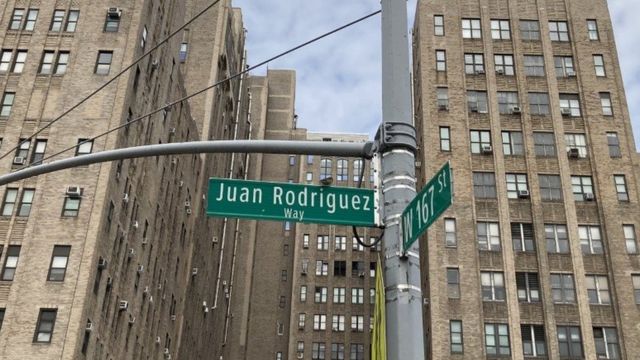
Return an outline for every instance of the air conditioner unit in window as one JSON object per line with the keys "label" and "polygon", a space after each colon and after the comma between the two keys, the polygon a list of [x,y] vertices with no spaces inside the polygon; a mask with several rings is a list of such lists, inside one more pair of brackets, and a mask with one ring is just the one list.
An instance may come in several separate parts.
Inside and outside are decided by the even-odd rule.
{"label": "air conditioner unit in window", "polygon": [[120,18],[122,13],[122,11],[120,8],[114,7],[110,7],[109,9],[108,7],[107,15],[110,17],[116,18]]}
{"label": "air conditioner unit in window", "polygon": [[124,193],[123,197],[123,201],[124,203],[128,203],[129,199],[129,197],[128,193]]}
{"label": "air conditioner unit in window", "polygon": [[177,317],[174,313],[173,315],[170,316],[171,321],[175,321]]}
{"label": "air conditioner unit in window", "polygon": [[579,153],[579,149],[577,148],[570,148],[567,153],[569,158],[579,158],[580,154]]}
{"label": "air conditioner unit in window", "polygon": [[93,323],[91,321],[87,321],[86,325],[85,326],[85,331],[87,332],[91,332],[93,329]]}
{"label": "air conditioner unit in window", "polygon": [[358,276],[361,277],[365,277],[366,273],[367,272],[362,271],[360,272],[358,272]]}
{"label": "air conditioner unit in window", "polygon": [[566,76],[569,77],[576,77],[577,75],[574,71],[570,70],[567,70],[566,72]]}
{"label": "air conditioner unit in window", "polygon": [[567,108],[562,108],[561,111],[561,115],[564,116],[571,116],[571,109]]}
{"label": "air conditioner unit in window", "polygon": [[438,106],[438,110],[441,111],[447,111],[449,110],[449,106],[445,104],[439,104]]}
{"label": "air conditioner unit in window", "polygon": [[477,69],[479,70],[475,70],[475,74],[478,75],[485,74],[485,70],[481,69]]}
{"label": "air conditioner unit in window", "polygon": [[157,336],[155,340],[156,345],[157,344],[160,344],[161,342],[161,340],[160,336]]}
{"label": "air conditioner unit in window", "polygon": [[79,186],[68,186],[66,189],[66,195],[73,198],[77,198],[81,196],[82,190]]}
{"label": "air conditioner unit in window", "polygon": [[137,269],[138,274],[139,273],[143,273],[144,271],[144,265],[139,265]]}
{"label": "air conditioner unit in window", "polygon": [[304,357],[304,353],[302,352],[298,352],[297,354],[297,358],[299,359],[303,359]]}
{"label": "air conditioner unit in window", "polygon": [[24,157],[16,156],[13,160],[13,164],[19,165],[23,165],[25,163],[26,159]]}
{"label": "air conditioner unit in window", "polygon": [[194,276],[198,274],[198,269],[197,267],[193,267],[192,270],[191,275]]}
{"label": "air conditioner unit in window", "polygon": [[191,206],[191,202],[189,201],[185,201],[184,205],[186,208],[190,208]]}
{"label": "air conditioner unit in window", "polygon": [[505,73],[504,69],[500,68],[498,69],[496,69],[496,74],[500,75],[504,75]]}
{"label": "air conditioner unit in window", "polygon": [[191,215],[192,213],[192,209],[190,208],[188,208],[185,210],[187,215]]}
{"label": "air conditioner unit in window", "polygon": [[511,108],[511,114],[518,115],[520,115],[522,112],[521,108],[519,106],[515,106]]}
{"label": "air conditioner unit in window", "polygon": [[477,106],[473,105],[469,107],[469,111],[473,113],[475,113],[479,112],[479,110]]}
{"label": "air conditioner unit in window", "polygon": [[493,153],[492,146],[490,145],[483,145],[482,148],[482,154],[491,154]]}
{"label": "air conditioner unit in window", "polygon": [[119,309],[120,311],[124,311],[128,309],[128,301],[124,300],[121,300],[119,303]]}
{"label": "air conditioner unit in window", "polygon": [[584,193],[583,195],[583,199],[586,201],[594,201],[595,199],[594,194],[592,193]]}
{"label": "air conditioner unit in window", "polygon": [[518,190],[518,197],[523,199],[525,198],[529,198],[530,196],[530,194],[528,190]]}
{"label": "air conditioner unit in window", "polygon": [[108,263],[107,260],[101,257],[100,257],[98,261],[98,269],[100,269],[101,270],[106,268]]}
{"label": "air conditioner unit in window", "polygon": [[113,280],[110,276],[107,280],[106,284],[106,288],[109,289],[112,287],[113,283]]}

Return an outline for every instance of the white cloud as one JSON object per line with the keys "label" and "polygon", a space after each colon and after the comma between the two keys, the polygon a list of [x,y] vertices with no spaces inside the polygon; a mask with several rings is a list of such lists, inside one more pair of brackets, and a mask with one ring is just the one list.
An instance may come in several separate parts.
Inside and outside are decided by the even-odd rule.
{"label": "white cloud", "polygon": [[[380,16],[378,15],[284,57],[269,64],[269,68],[292,69],[297,72],[296,109],[300,117],[299,125],[313,131],[356,132],[374,134],[381,117],[381,101]],[[292,47],[380,8],[380,2],[375,0],[312,0],[302,1],[280,0],[234,0],[233,5],[242,8],[248,39],[249,65],[257,63]],[[640,67],[634,50],[640,48],[640,38],[637,34],[636,16],[640,11],[640,1],[628,0],[609,0],[631,116],[636,135],[636,142],[640,143]],[[413,22],[416,0],[409,0],[407,4],[410,27]],[[266,70],[262,69],[253,74],[264,74]]]}

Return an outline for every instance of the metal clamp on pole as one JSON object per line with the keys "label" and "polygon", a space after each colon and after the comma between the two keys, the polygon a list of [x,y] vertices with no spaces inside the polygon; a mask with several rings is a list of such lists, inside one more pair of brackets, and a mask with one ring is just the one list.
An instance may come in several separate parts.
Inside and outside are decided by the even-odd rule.
{"label": "metal clamp on pole", "polygon": [[416,130],[414,126],[408,123],[400,122],[391,122],[387,121],[382,123],[376,134],[376,138],[378,146],[380,152],[384,152],[389,149],[393,149],[404,148],[410,151],[415,155],[417,148],[417,139]]}

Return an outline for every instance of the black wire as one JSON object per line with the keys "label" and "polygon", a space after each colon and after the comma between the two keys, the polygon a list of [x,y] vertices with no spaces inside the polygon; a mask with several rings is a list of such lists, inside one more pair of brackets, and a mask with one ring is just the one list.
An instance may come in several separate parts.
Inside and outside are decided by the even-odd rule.
{"label": "black wire", "polygon": [[[279,58],[321,39],[360,22],[380,13],[381,13],[381,9],[353,21],[303,43],[286,51],[279,54],[237,73],[225,79],[208,86],[202,89],[175,101],[169,103],[164,106],[125,123],[102,133],[59,152],[42,159],[40,162],[47,160],[80,146],[85,143],[93,141],[96,139],[146,118],[162,111],[211,89],[230,81],[240,76]],[[27,166],[23,166],[22,168],[33,166],[33,164]]]}
{"label": "black wire", "polygon": [[165,43],[207,11],[222,0],[215,0],[214,2],[205,8],[156,45],[143,54],[133,62],[87,96],[40,129],[28,137],[20,141],[17,146],[9,150],[4,155],[0,156],[0,160],[6,157],[20,147],[23,143],[28,142],[40,133],[67,115],[80,106],[117,79],[151,53]]}
{"label": "black wire", "polygon": [[[353,235],[356,240],[360,245],[364,247],[371,248],[375,247],[379,244],[383,237],[384,233],[384,227],[382,227],[383,230],[377,239],[377,240],[370,244],[365,243],[360,237],[357,232],[356,226],[352,226]],[[362,158],[361,170],[360,175],[358,181],[358,188],[361,188],[363,180],[364,175],[365,163],[365,158]],[[372,163],[371,163],[370,167],[374,164]]]}

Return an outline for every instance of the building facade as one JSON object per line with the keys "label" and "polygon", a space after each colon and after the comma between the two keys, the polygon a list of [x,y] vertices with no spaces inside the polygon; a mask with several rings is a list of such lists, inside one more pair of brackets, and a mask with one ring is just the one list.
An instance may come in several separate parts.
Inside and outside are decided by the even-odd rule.
{"label": "building facade", "polygon": [[447,161],[451,161],[454,181],[454,204],[422,239],[421,252],[423,277],[425,337],[429,359],[540,358],[635,359],[640,348],[640,258],[638,250],[639,205],[637,159],[607,1],[543,0],[465,0],[453,3],[443,0],[419,1],[413,34],[416,124],[420,140],[419,184],[423,184]]}

